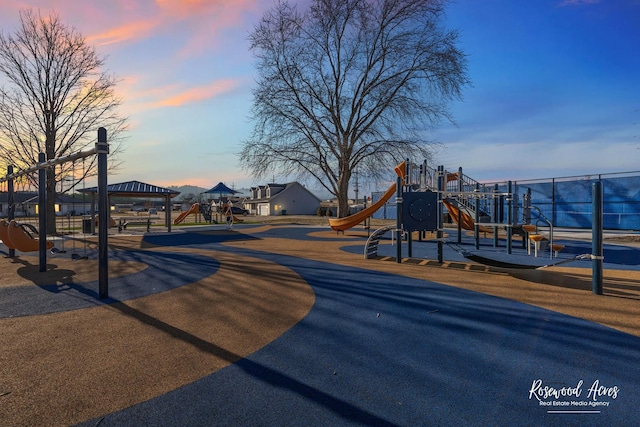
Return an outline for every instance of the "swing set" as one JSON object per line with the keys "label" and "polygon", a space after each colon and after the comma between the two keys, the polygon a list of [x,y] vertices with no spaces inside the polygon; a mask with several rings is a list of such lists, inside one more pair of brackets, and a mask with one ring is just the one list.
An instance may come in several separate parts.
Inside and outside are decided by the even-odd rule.
{"label": "swing set", "polygon": [[[47,240],[47,212],[46,171],[51,168],[71,162],[74,169],[76,160],[83,159],[83,174],[84,172],[84,159],[92,155],[97,155],[98,177],[98,259],[99,267],[98,271],[99,299],[108,298],[108,224],[107,163],[107,156],[109,152],[109,146],[107,142],[107,132],[105,128],[99,128],[97,142],[93,148],[47,161],[44,153],[39,154],[38,163],[25,169],[14,172],[12,164],[7,167],[7,174],[4,178],[0,178],[0,183],[7,182],[8,206],[8,220],[0,220],[0,238],[9,250],[9,257],[16,257],[16,252],[39,252],[39,271],[44,273],[47,269],[47,254],[50,249],[55,253],[61,253],[65,249],[54,249],[53,242]],[[38,171],[38,229],[29,224],[19,223],[15,220],[14,181],[22,177],[28,176]],[[86,258],[86,242],[84,257],[75,253],[75,240],[74,238],[72,259]],[[91,214],[93,223],[95,214],[92,210]]]}

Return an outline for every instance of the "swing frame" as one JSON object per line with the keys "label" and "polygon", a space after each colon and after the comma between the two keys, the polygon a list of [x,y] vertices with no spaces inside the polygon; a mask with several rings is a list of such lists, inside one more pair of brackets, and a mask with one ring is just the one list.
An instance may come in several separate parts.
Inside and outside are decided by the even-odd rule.
{"label": "swing frame", "polygon": [[[46,214],[47,197],[46,190],[46,170],[51,167],[91,156],[97,155],[98,173],[98,217],[99,221],[98,246],[98,282],[99,288],[98,293],[99,299],[108,298],[108,218],[109,212],[107,186],[107,156],[109,152],[109,146],[107,142],[107,130],[101,126],[97,133],[97,142],[93,148],[46,161],[45,153],[39,153],[38,163],[26,169],[14,172],[12,164],[7,167],[7,174],[4,178],[0,178],[0,182],[8,182],[9,219],[15,219],[15,210],[13,186],[16,178],[38,172],[39,240],[39,272],[45,272],[47,268]],[[9,249],[9,257],[15,257],[15,250]]]}

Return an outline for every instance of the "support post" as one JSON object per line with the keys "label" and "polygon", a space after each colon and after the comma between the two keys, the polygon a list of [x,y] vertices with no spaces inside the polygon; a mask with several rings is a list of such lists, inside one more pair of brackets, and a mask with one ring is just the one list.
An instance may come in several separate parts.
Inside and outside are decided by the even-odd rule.
{"label": "support post", "polygon": [[475,207],[474,229],[475,245],[475,249],[478,250],[480,245],[479,241],[480,237],[479,232],[480,234],[479,227],[479,221],[480,215],[479,217],[480,207],[480,184],[476,182],[475,191],[477,194],[475,198],[475,204],[474,209]]}
{"label": "support post", "polygon": [[[15,211],[14,188],[14,181],[12,177],[7,180],[8,186],[8,218],[9,222],[15,219]],[[13,173],[13,166],[8,164],[7,171],[7,176],[11,176]],[[9,249],[9,257],[15,257],[15,249]]]}
{"label": "support post", "polygon": [[507,250],[508,254],[512,254],[512,242],[513,224],[514,226],[513,219],[513,198],[514,200],[513,194],[512,181],[508,181],[507,209],[507,219],[508,223],[507,232]]}
{"label": "support post", "polygon": [[602,183],[598,181],[593,183],[592,188],[592,290],[593,294],[603,295],[603,213],[602,190]]}
{"label": "support post", "polygon": [[[38,184],[39,188],[38,195],[39,240],[39,272],[46,272],[47,256],[46,237],[47,233],[46,226],[47,222],[47,218],[46,214],[47,210],[46,185],[46,168],[42,168],[38,170]],[[39,153],[38,160],[39,164],[42,164],[46,162],[46,157],[45,153]]]}
{"label": "support post", "polygon": [[[499,212],[498,214],[499,202],[497,194],[499,189],[498,183],[496,183],[493,190],[493,220],[494,224],[499,223]],[[498,227],[494,225],[493,230],[494,230],[493,243],[494,248],[499,246],[498,231]]]}
{"label": "support post", "polygon": [[[458,238],[457,243],[460,244],[462,243],[462,234],[463,232],[462,227],[461,198],[464,196],[457,196],[458,210],[457,233]],[[458,170],[457,183],[457,191],[462,192],[464,187],[463,184],[463,170],[460,166]],[[445,177],[445,181],[448,180],[448,177]],[[447,185],[446,181],[445,182],[443,187]]]}
{"label": "support post", "polygon": [[99,298],[102,299],[108,298],[108,239],[109,217],[108,192],[107,179],[107,156],[109,152],[109,147],[107,141],[107,130],[101,126],[98,130],[98,137],[96,146],[96,150],[98,159],[98,184],[97,188],[98,198],[98,231],[99,291]]}
{"label": "support post", "polygon": [[439,263],[443,263],[443,244],[442,240],[443,236],[443,205],[442,201],[444,188],[446,184],[444,174],[444,166],[438,166],[437,173],[437,231],[436,235],[437,241],[437,254]]}
{"label": "support post", "polygon": [[396,187],[397,192],[396,197],[396,241],[397,245],[396,262],[401,264],[402,260],[402,219],[403,185],[402,178],[398,176]]}
{"label": "support post", "polygon": [[[172,232],[172,228],[171,216],[172,208],[171,203],[172,205],[172,200],[170,195],[166,195],[165,202],[165,224],[168,232]],[[209,203],[210,214],[209,212],[210,217],[209,222],[210,224],[212,221],[213,213]]]}

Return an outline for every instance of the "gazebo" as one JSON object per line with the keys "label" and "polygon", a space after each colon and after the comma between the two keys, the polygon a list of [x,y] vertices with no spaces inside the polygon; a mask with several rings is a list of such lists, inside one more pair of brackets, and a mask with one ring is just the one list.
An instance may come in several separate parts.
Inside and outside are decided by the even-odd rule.
{"label": "gazebo", "polygon": [[210,189],[204,192],[206,194],[215,194],[217,193],[220,199],[224,194],[226,194],[233,195],[239,192],[230,188],[220,181],[219,183]]}
{"label": "gazebo", "polygon": [[[171,232],[171,199],[180,194],[180,192],[173,190],[137,181],[130,181],[121,183],[111,184],[107,186],[107,190],[110,207],[111,203],[111,196],[125,197],[146,198],[162,198],[165,202],[165,225],[168,231]],[[80,190],[80,192],[91,194],[91,207],[92,217],[95,210],[95,200],[97,193],[97,186]],[[94,221],[92,221],[92,229],[94,226]]]}

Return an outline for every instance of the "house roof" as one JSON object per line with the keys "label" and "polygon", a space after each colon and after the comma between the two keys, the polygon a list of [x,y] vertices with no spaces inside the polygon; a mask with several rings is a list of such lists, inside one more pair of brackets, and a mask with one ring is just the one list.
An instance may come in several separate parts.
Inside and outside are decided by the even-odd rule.
{"label": "house roof", "polygon": [[[124,183],[111,184],[107,186],[107,191],[109,195],[113,195],[135,197],[162,197],[169,196],[172,198],[180,194],[180,192],[173,190],[145,183],[137,181],[122,182]],[[92,187],[90,188],[82,189],[78,192],[97,193],[97,187]]]}
{"label": "house roof", "polygon": [[319,198],[312,193],[304,186],[297,182],[291,182],[286,184],[268,184],[265,186],[259,186],[261,187],[265,187],[269,186],[274,187],[283,187],[283,190],[269,197],[265,197],[254,199],[248,199],[247,202],[252,203],[262,203],[272,201],[280,197],[284,194],[286,194],[286,190],[294,186],[298,186],[307,191],[308,194],[321,201]]}

